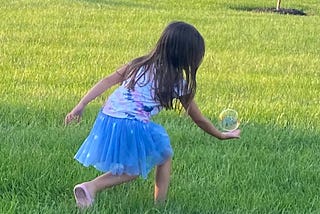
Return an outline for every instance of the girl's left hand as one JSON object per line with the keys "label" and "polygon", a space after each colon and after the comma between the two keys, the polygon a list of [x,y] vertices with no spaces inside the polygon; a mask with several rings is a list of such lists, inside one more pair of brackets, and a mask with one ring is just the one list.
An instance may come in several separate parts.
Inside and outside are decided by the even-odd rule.
{"label": "girl's left hand", "polygon": [[82,111],[83,113],[84,106],[80,104],[78,104],[71,112],[66,115],[65,120],[65,125],[67,125],[74,120],[77,120],[75,121],[80,122],[82,115]]}

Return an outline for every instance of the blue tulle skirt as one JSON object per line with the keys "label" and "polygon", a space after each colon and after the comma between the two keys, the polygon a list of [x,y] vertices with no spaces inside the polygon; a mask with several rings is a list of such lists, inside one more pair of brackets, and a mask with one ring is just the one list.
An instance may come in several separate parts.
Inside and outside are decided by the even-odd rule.
{"label": "blue tulle skirt", "polygon": [[152,122],[147,122],[147,123],[131,119],[115,118],[107,115],[100,111],[90,133],[76,154],[74,158],[85,166],[93,166],[101,172],[110,172],[115,175],[127,174],[130,175],[140,175],[145,178],[154,166],[164,163],[168,158],[172,157],[173,153],[168,135],[163,127]]}

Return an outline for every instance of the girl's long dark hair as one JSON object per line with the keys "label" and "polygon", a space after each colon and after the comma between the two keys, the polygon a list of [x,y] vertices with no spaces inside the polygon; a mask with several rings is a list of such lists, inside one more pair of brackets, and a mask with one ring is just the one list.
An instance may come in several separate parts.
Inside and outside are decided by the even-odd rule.
{"label": "girl's long dark hair", "polygon": [[[144,77],[145,72],[154,72],[153,75],[155,83],[155,98],[159,101],[161,105],[167,109],[172,109],[178,107],[174,103],[174,98],[178,98],[179,94],[183,94],[184,102],[188,105],[195,95],[196,89],[196,74],[197,70],[200,65],[204,55],[205,49],[204,39],[203,38],[196,28],[189,24],[182,22],[172,22],[166,27],[156,45],[154,49],[148,54],[137,58],[131,61],[126,68],[126,79],[131,78],[127,86],[128,88],[133,89],[139,79]],[[138,70],[142,67],[144,67],[143,72],[137,76]],[[181,81],[185,79],[185,84]]]}

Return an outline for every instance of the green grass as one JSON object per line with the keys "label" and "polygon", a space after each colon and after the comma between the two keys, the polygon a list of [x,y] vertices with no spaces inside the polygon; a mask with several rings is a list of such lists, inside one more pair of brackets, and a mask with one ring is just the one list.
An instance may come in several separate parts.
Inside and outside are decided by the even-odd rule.
{"label": "green grass", "polygon": [[183,20],[194,24],[205,37],[206,45],[206,55],[198,75],[198,88],[196,100],[204,114],[216,124],[219,111],[228,107],[237,109],[241,117],[242,136],[240,140],[228,141],[219,141],[205,134],[186,117],[175,112],[165,111],[153,119],[167,128],[175,152],[170,190],[167,206],[160,208],[152,206],[153,174],[145,181],[141,179],[100,193],[96,205],[86,213],[320,213],[320,207],[320,97],[320,24],[320,6],[317,0],[297,1],[283,1],[282,6],[304,10],[309,16],[294,16],[249,12],[244,9],[259,7],[274,7],[276,2],[247,0],[216,1],[172,0],[153,1],[149,0],[54,0],[11,0],[0,2],[0,213],[77,213],[72,193],[73,184],[93,178],[100,174],[92,168],[84,168],[73,160],[73,156],[89,131],[99,108],[111,90],[88,106],[81,124],[64,127],[63,122],[65,115],[95,82],[132,58],[148,52],[154,45],[164,27],[172,20]]}

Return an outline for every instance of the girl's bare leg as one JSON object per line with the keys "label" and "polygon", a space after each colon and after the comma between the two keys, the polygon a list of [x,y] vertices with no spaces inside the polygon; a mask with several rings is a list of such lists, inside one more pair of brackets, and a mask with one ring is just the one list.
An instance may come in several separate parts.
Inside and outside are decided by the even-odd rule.
{"label": "girl's bare leg", "polygon": [[[78,204],[78,206],[83,207],[87,207],[91,205],[92,201],[89,200],[89,198],[93,200],[97,192],[106,188],[109,188],[119,184],[125,183],[130,181],[133,180],[139,176],[131,176],[126,174],[118,175],[113,175],[109,172],[97,177],[91,181],[85,182],[79,185],[76,185],[78,193],[77,195],[75,191],[75,193],[77,201],[78,203],[80,200],[80,204]],[[83,192],[87,191],[90,196],[89,197]]]}
{"label": "girl's bare leg", "polygon": [[169,158],[165,163],[156,167],[155,182],[154,196],[154,200],[156,204],[165,202],[167,195],[169,184],[170,178],[171,162],[171,158]]}

